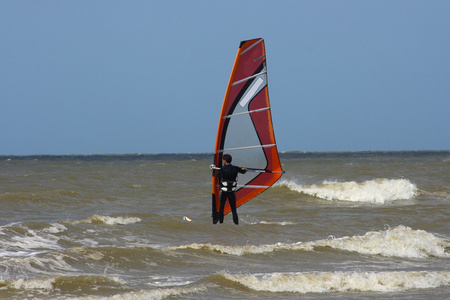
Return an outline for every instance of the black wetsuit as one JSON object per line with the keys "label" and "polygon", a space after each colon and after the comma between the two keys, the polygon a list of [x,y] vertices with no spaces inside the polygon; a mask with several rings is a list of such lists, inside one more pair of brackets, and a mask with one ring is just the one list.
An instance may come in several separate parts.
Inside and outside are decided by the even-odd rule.
{"label": "black wetsuit", "polygon": [[229,164],[227,164],[218,171],[216,175],[219,179],[220,183],[220,198],[219,221],[221,223],[223,223],[224,217],[224,208],[227,198],[230,205],[233,216],[233,222],[238,225],[238,217],[236,207],[236,198],[235,194],[236,184],[236,180],[238,173],[246,174],[246,170],[236,166]]}

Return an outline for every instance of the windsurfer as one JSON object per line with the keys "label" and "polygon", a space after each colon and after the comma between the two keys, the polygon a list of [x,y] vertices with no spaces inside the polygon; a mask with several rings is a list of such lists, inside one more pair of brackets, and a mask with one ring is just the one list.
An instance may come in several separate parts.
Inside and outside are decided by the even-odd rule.
{"label": "windsurfer", "polygon": [[219,179],[220,185],[220,198],[219,221],[221,223],[223,223],[224,217],[224,208],[227,198],[232,212],[234,224],[238,225],[238,216],[236,206],[236,199],[235,192],[237,185],[237,177],[238,173],[246,173],[247,169],[232,165],[231,163],[232,159],[231,155],[225,153],[222,158],[223,165],[217,173],[216,175]]}

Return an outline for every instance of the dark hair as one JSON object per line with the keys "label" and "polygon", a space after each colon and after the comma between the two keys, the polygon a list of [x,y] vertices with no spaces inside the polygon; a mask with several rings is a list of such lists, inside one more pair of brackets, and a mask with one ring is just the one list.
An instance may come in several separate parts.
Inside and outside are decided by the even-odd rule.
{"label": "dark hair", "polygon": [[228,154],[224,154],[222,158],[224,160],[228,163],[231,163],[232,159],[232,156]]}

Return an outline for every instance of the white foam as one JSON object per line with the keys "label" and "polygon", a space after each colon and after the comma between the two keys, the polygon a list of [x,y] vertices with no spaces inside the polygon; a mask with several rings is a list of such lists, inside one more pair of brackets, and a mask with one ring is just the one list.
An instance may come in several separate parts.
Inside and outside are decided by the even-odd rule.
{"label": "white foam", "polygon": [[53,289],[53,284],[56,280],[53,278],[37,278],[33,279],[25,279],[7,280],[3,282],[7,283],[11,287],[15,289],[26,290],[32,290],[36,289],[45,290],[49,290]]}
{"label": "white foam", "polygon": [[417,193],[417,187],[407,179],[388,179],[382,178],[362,182],[360,183],[354,181],[346,182],[333,182],[325,181],[320,185],[302,185],[292,181],[284,181],[279,183],[279,185],[288,187],[290,190],[328,200],[337,200],[359,202],[377,203],[382,204],[396,200],[403,200],[412,199]]}
{"label": "white foam", "polygon": [[423,230],[414,230],[405,226],[399,226],[381,231],[369,231],[364,236],[359,236],[336,238],[332,238],[307,242],[301,242],[290,244],[280,243],[265,245],[247,245],[241,246],[229,245],[231,246],[208,244],[200,244],[196,243],[168,248],[168,250],[181,250],[185,249],[200,250],[208,250],[233,255],[240,256],[248,254],[258,254],[267,253],[284,250],[295,251],[312,251],[318,247],[328,247],[341,250],[355,252],[366,255],[380,255],[388,257],[418,258],[437,257],[450,257],[450,253],[446,252],[446,249],[449,245],[449,241],[427,232]]}
{"label": "white foam", "polygon": [[289,221],[268,221],[264,220],[262,221],[252,217],[247,216],[247,217],[242,218],[242,223],[248,224],[251,225],[276,225],[283,226],[292,225],[296,225],[296,223]]}
{"label": "white foam", "polygon": [[17,258],[10,258],[6,260],[4,258],[2,261],[2,265],[6,268],[7,272],[2,274],[3,278],[13,278],[17,276],[17,274],[30,274],[51,275],[56,273],[67,272],[74,272],[78,270],[65,261],[66,257],[64,254],[55,254],[48,258],[40,257],[36,256],[32,256]]}
{"label": "white foam", "polygon": [[53,250],[58,250],[62,248],[58,245],[59,237],[52,234],[55,232],[60,232],[68,229],[61,225],[62,226],[51,225],[50,227],[46,228],[41,231],[29,229],[26,229],[26,233],[12,236],[8,239],[1,239],[0,244],[1,248],[0,253],[0,257],[15,257],[32,256],[40,253],[44,253]]}
{"label": "white foam", "polygon": [[280,243],[268,245],[256,245],[234,246],[229,246],[210,244],[211,243],[204,244],[192,243],[194,244],[184,245],[168,248],[168,250],[182,250],[186,249],[197,250],[208,250],[232,255],[241,256],[247,254],[259,254],[272,252],[278,250],[304,250],[313,251],[313,246],[301,243],[293,244],[286,244]]}
{"label": "white foam", "polygon": [[29,229],[25,235],[21,236],[14,236],[12,239],[15,241],[10,243],[12,246],[27,250],[40,249],[60,249],[61,247],[57,245],[59,238],[52,235],[48,235],[42,236],[37,232],[33,230]]}
{"label": "white foam", "polygon": [[53,223],[55,224],[52,224],[48,227],[44,229],[43,228],[43,232],[54,234],[63,232],[67,230],[67,227],[63,225],[58,223]]}
{"label": "white foam", "polygon": [[133,224],[137,223],[141,221],[141,219],[137,217],[115,217],[105,216],[95,215],[90,217],[89,217],[81,221],[76,221],[72,223],[76,223],[87,224],[99,223],[109,225],[126,225]]}
{"label": "white foam", "polygon": [[134,188],[139,189],[143,189],[148,188],[146,186],[137,184],[132,184],[131,187]]}
{"label": "white foam", "polygon": [[187,294],[199,293],[204,292],[207,290],[205,286],[199,286],[197,287],[183,287],[165,288],[161,288],[150,290],[143,290],[136,292],[131,292],[104,297],[100,296],[93,296],[74,298],[80,300],[93,300],[91,299],[100,300],[112,299],[115,300],[119,299],[122,300],[131,300],[150,299],[157,300],[164,299],[170,297],[175,297]]}
{"label": "white foam", "polygon": [[289,225],[293,225],[297,224],[292,222],[286,221],[276,222],[266,221],[262,221],[257,224],[273,225],[279,225],[284,226]]}
{"label": "white foam", "polygon": [[233,281],[238,282],[253,290],[260,291],[275,292],[314,293],[347,292],[348,291],[373,292],[395,292],[404,291],[412,289],[419,289],[434,288],[450,284],[450,271],[432,272],[412,272],[322,272],[288,273],[279,273],[248,275],[240,274],[221,274],[226,278]]}
{"label": "white foam", "polygon": [[169,287],[180,286],[184,286],[192,283],[193,281],[185,277],[173,276],[152,276],[148,278],[152,281],[147,284],[151,286],[164,287],[171,286]]}
{"label": "white foam", "polygon": [[447,253],[445,250],[449,243],[448,241],[424,230],[414,230],[405,226],[398,226],[394,228],[381,231],[372,231],[368,232],[363,236],[359,236],[335,238],[313,242],[314,247],[323,246],[343,250],[357,252],[362,254],[379,255],[390,257],[419,258],[434,257],[450,257],[450,253]]}

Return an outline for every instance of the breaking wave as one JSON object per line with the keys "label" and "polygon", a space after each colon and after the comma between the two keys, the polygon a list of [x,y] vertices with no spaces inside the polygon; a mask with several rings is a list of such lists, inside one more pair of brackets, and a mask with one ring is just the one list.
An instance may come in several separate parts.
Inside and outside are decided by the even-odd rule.
{"label": "breaking wave", "polygon": [[450,272],[446,271],[434,272],[429,271],[417,272],[410,272],[316,272],[294,273],[277,273],[250,275],[225,273],[221,275],[227,279],[241,284],[253,290],[258,291],[275,292],[314,293],[345,292],[351,291],[366,292],[397,292],[415,289],[421,289],[434,288],[450,284]]}
{"label": "breaking wave", "polygon": [[423,230],[414,230],[408,227],[400,225],[396,227],[382,231],[368,231],[364,236],[359,236],[336,238],[333,237],[329,239],[312,242],[317,246],[329,247],[337,249],[372,255],[380,255],[388,257],[418,258],[437,257],[450,257],[450,253],[446,252],[446,248],[450,245],[449,241],[427,232]]}
{"label": "breaking wave", "polygon": [[62,249],[58,242],[60,238],[54,235],[66,231],[67,229],[64,225],[56,223],[52,224],[47,224],[47,226],[40,229],[36,228],[35,229],[29,228],[24,224],[18,223],[14,223],[0,227],[0,235],[3,237],[0,240],[0,258],[7,257],[15,257],[30,256],[47,252],[51,250],[57,250]]}
{"label": "breaking wave", "polygon": [[[27,223],[13,223],[6,225],[0,227],[0,236],[3,236],[0,240],[0,258],[9,257],[23,257],[32,256],[56,250],[62,250],[63,248],[60,243],[61,239],[61,233],[68,231],[68,229],[65,225],[72,224],[90,224],[113,225],[125,225],[138,223],[142,219],[135,217],[115,217],[94,215],[83,220],[70,222],[56,223],[51,224]],[[86,243],[91,240],[85,238],[82,242]],[[98,242],[92,241],[90,242],[95,244]]]}
{"label": "breaking wave", "polygon": [[417,195],[418,188],[408,180],[404,179],[387,179],[383,178],[366,181],[359,183],[354,181],[346,182],[333,182],[325,181],[320,185],[303,185],[290,181],[284,181],[279,184],[281,186],[285,186],[291,190],[327,200],[336,200],[373,203],[384,204],[384,203],[396,200],[405,200],[410,199]]}
{"label": "breaking wave", "polygon": [[400,225],[394,228],[381,231],[370,231],[362,236],[345,237],[339,238],[332,237],[316,241],[292,243],[293,244],[280,243],[265,245],[256,245],[232,246],[209,244],[200,244],[196,243],[169,248],[169,250],[179,250],[186,249],[215,251],[226,254],[240,256],[248,254],[260,254],[283,250],[294,251],[312,251],[318,247],[327,247],[340,250],[354,252],[366,255],[379,255],[387,257],[417,258],[438,257],[450,258],[450,253],[446,252],[446,248],[450,246],[450,242],[431,233],[421,230],[412,230],[411,228]]}

